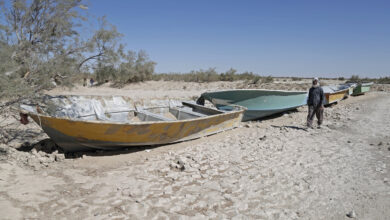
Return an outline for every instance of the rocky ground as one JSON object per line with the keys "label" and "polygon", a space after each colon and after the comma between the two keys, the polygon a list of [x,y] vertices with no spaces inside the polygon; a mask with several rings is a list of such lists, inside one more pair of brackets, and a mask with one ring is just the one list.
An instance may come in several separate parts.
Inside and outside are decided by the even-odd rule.
{"label": "rocky ground", "polygon": [[[45,219],[105,219],[109,218],[124,219],[194,218],[273,219],[387,219],[390,214],[390,175],[388,169],[390,165],[390,114],[388,110],[390,103],[390,93],[372,92],[363,96],[351,97],[325,109],[325,122],[321,129],[308,129],[304,126],[307,108],[303,107],[295,111],[260,121],[244,123],[239,128],[196,140],[153,148],[142,147],[110,152],[99,151],[65,155],[40,129],[36,124],[20,125],[12,115],[3,115],[0,120],[7,134],[3,137],[6,143],[0,146],[0,208],[1,218],[8,219],[34,218]],[[85,94],[89,93],[133,95],[138,98],[165,96],[188,99],[205,90],[234,87],[234,83],[225,83],[200,85],[194,84],[156,86],[155,81],[118,90],[107,88],[78,88],[72,91],[56,89],[51,94],[62,93]],[[185,92],[177,93],[185,87]]]}

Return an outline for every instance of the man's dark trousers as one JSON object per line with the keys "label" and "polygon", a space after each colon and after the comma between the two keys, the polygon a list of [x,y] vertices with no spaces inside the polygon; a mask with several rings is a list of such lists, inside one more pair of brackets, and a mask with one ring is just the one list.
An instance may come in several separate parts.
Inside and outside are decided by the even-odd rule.
{"label": "man's dark trousers", "polygon": [[307,119],[307,125],[308,127],[312,127],[312,123],[313,123],[314,116],[316,116],[318,120],[318,125],[320,126],[322,124],[323,120],[323,113],[324,111],[323,106],[319,105],[318,106],[314,106],[310,105],[309,107]]}

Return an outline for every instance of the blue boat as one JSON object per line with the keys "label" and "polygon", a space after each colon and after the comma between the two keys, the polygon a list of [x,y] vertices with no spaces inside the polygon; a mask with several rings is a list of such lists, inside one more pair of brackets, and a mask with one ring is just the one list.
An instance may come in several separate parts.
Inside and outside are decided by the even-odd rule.
{"label": "blue boat", "polygon": [[275,114],[295,109],[299,107],[307,104],[307,91],[290,91],[272,90],[250,89],[238,89],[236,90],[227,90],[203,93],[198,101],[208,100],[219,109],[228,111],[232,109],[235,104],[247,108],[244,114],[243,121],[254,120]]}

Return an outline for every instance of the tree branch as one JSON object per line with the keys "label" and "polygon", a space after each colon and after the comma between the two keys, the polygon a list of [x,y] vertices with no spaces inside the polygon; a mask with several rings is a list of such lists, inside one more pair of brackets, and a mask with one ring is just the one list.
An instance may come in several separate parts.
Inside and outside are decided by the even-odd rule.
{"label": "tree branch", "polygon": [[78,69],[80,69],[83,64],[88,61],[92,59],[95,59],[103,55],[102,51],[101,53],[98,54],[87,58],[85,59],[79,64]]}

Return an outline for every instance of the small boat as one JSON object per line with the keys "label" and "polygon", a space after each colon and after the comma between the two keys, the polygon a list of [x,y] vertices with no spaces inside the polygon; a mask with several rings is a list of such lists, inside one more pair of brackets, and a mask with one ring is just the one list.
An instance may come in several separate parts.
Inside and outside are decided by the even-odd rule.
{"label": "small boat", "polygon": [[253,120],[290,110],[295,109],[306,104],[307,100],[307,92],[270,90],[252,89],[238,89],[236,90],[227,90],[203,93],[198,101],[203,99],[209,101],[219,109],[224,110],[230,110],[237,105],[247,108],[244,114],[243,121]]}
{"label": "small boat", "polygon": [[324,90],[325,100],[325,105],[329,105],[333,103],[335,103],[345,98],[349,95],[349,86],[345,85],[330,85],[328,86],[322,86],[323,92]]}
{"label": "small boat", "polygon": [[369,91],[371,86],[372,84],[373,86],[373,82],[369,82],[371,83],[361,83],[356,86],[353,91],[352,95],[354,96],[361,95]]}
{"label": "small boat", "polygon": [[109,150],[133,146],[148,145],[160,145],[194,139],[237,127],[241,120],[245,109],[238,107],[230,112],[226,112],[198,105],[194,102],[183,102],[168,100],[147,100],[143,102],[133,102],[130,98],[118,96],[111,97],[93,96],[46,96],[39,105],[21,105],[22,113],[31,117],[47,134],[54,142],[67,152],[94,150],[99,149]]}

